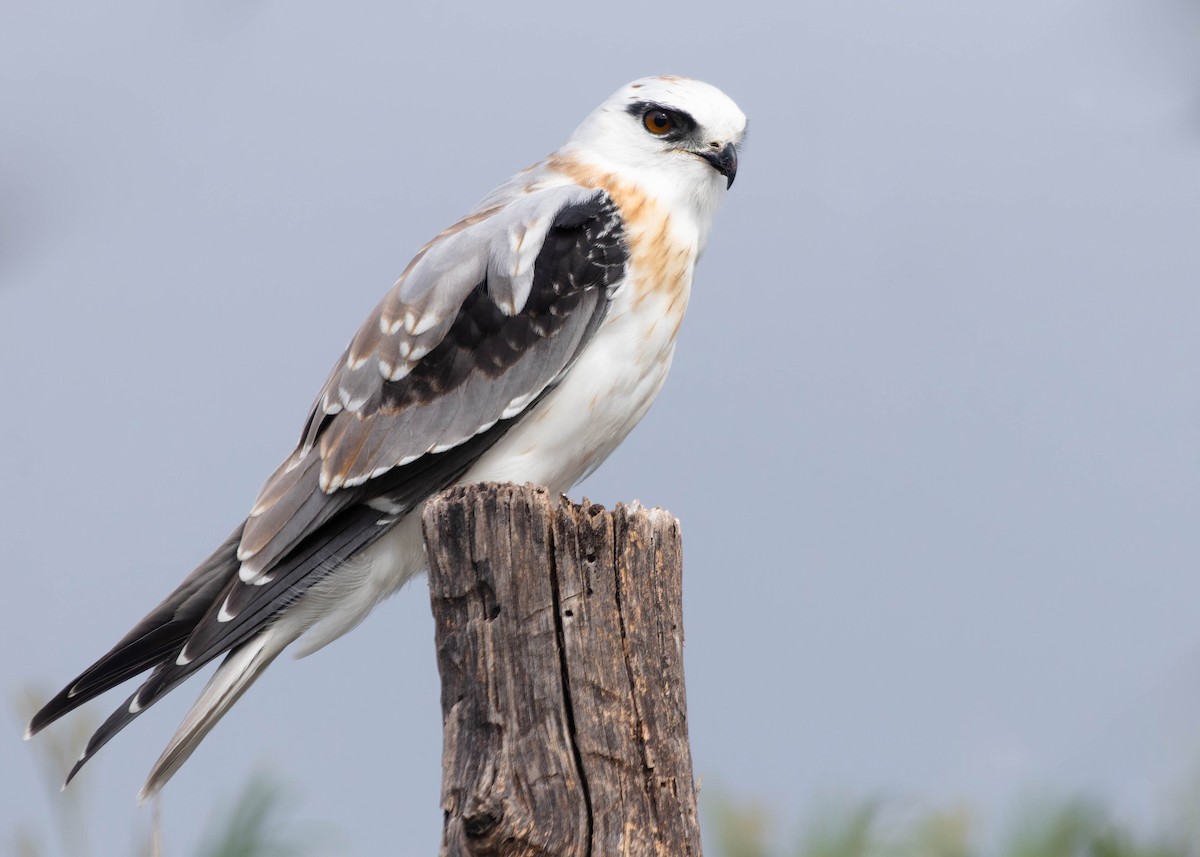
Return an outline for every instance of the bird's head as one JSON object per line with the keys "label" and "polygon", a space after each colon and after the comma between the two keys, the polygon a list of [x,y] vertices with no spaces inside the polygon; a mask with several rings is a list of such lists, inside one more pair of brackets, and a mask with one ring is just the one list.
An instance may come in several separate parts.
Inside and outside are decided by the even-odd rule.
{"label": "bird's head", "polygon": [[738,152],[746,131],[746,117],[733,101],[718,88],[698,80],[672,76],[642,78],[619,89],[586,118],[563,148],[575,157],[630,180],[655,196],[666,196],[694,205],[698,214],[711,214],[735,179],[738,162]]}

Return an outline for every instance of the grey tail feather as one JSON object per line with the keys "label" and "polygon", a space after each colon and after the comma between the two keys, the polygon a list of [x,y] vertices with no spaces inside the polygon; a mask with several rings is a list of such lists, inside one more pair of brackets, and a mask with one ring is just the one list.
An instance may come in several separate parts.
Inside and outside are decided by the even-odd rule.
{"label": "grey tail feather", "polygon": [[127,699],[125,703],[112,713],[90,738],[83,752],[72,767],[63,783],[62,788],[66,788],[88,760],[130,721],[137,715],[129,713],[130,707],[137,695],[136,692]]}
{"label": "grey tail feather", "polygon": [[67,786],[82,768],[98,751],[142,713],[204,664],[200,663],[189,665],[190,669],[176,671],[165,684],[160,679],[169,666],[174,667],[173,662],[167,661],[154,670],[144,683],[118,708],[112,713],[90,738],[83,752],[66,777],[63,788]]}
{"label": "grey tail feather", "polygon": [[168,745],[154,765],[138,796],[140,804],[155,796],[190,756],[215,725],[292,639],[273,640],[272,636],[278,631],[271,627],[230,651],[191,708]]}
{"label": "grey tail feather", "polygon": [[[236,555],[231,555],[230,565],[223,577],[223,586],[206,599],[198,619],[192,621],[190,634],[160,660],[135,693],[105,721],[90,739],[84,751],[67,776],[65,786],[98,751],[139,715],[208,663],[227,652],[232,659],[245,646],[253,646],[264,626],[284,604],[273,599],[260,606],[256,614],[248,611],[240,617],[241,623],[212,623],[222,635],[215,643],[208,642],[192,659],[180,664],[176,657],[190,640],[203,639],[209,633],[205,626],[206,617],[216,614],[218,607],[232,588],[238,585]],[[293,598],[296,591],[303,591],[305,582],[328,565],[331,556],[345,556],[383,534],[388,528],[378,525],[380,513],[362,505],[330,528],[313,535],[307,549],[295,551],[278,570],[282,582],[264,588],[264,592],[283,587],[283,600]],[[185,752],[189,754],[202,737],[201,732]],[[58,712],[43,723],[35,722],[39,727],[58,717]]]}
{"label": "grey tail feather", "polygon": [[99,695],[133,677],[174,657],[217,596],[237,571],[236,548],[243,529],[240,524],[230,537],[203,563],[199,566],[167,597],[106,654],[73,680],[35,714],[28,725],[25,737],[29,738],[63,716]]}

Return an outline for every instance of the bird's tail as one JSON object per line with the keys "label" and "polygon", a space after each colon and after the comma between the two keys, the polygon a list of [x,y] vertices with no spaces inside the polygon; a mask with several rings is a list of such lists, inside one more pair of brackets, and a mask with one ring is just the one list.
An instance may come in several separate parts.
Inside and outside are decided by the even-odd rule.
{"label": "bird's tail", "polygon": [[280,628],[276,626],[266,629],[230,651],[187,714],[177,731],[153,767],[138,796],[140,802],[144,802],[154,797],[189,757],[202,740],[229,709],[253,683],[263,671],[293,639],[294,635],[280,634]]}

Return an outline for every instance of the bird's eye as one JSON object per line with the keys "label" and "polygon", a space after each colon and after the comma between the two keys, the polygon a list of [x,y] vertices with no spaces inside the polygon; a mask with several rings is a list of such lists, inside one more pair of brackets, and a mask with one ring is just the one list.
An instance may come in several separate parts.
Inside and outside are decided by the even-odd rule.
{"label": "bird's eye", "polygon": [[675,127],[675,121],[666,111],[659,109],[649,109],[643,116],[643,123],[646,129],[651,133],[657,136],[665,135]]}

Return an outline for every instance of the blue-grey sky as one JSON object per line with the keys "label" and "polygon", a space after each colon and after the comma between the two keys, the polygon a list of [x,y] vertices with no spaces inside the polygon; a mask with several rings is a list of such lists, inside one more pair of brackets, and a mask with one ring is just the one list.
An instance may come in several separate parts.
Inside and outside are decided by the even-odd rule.
{"label": "blue-grey sky", "polygon": [[[645,422],[577,495],[665,505],[684,522],[688,692],[696,773],[734,794],[760,797],[790,818],[826,796],[880,794],[917,807],[963,802],[994,818],[1029,789],[1087,789],[1139,820],[1200,764],[1200,58],[1200,4],[1183,0],[1058,0],[645,4],[341,4],[209,1],[9,4],[0,33],[0,357],[7,416],[0,425],[0,537],[6,574],[0,686],[7,698],[29,683],[51,693],[104,651],[223,538],[292,443],[332,360],[417,247],[511,173],[554,149],[611,90],[645,73],[687,73],[723,87],[750,116],[750,141],[698,275],[671,380]],[[276,664],[216,730],[167,789],[161,810],[168,853],[189,853],[213,808],[262,768],[289,782],[306,818],[342,829],[331,854],[431,854],[439,834],[440,710],[424,581],[384,605],[356,632],[306,661]],[[135,814],[133,794],[196,692],[189,683],[115,740],[81,775],[95,854],[122,853],[149,813]],[[0,745],[0,832],[52,823],[51,797],[13,714]],[[120,700],[112,694],[87,709],[98,719]]]}

